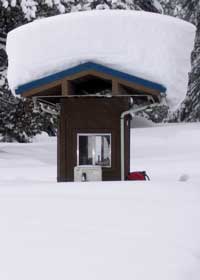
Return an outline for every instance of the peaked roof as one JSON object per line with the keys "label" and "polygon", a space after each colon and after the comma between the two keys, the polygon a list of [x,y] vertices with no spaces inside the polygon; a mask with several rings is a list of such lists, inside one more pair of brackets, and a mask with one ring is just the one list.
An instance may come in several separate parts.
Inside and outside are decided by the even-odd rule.
{"label": "peaked roof", "polygon": [[130,82],[161,92],[166,92],[166,87],[158,83],[153,82],[127,73],[116,70],[113,69],[99,64],[91,62],[87,62],[65,70],[42,78],[25,84],[20,86],[15,90],[16,94],[21,94],[25,92],[53,82],[70,76],[84,71],[92,70],[109,75],[113,77],[121,79]]}

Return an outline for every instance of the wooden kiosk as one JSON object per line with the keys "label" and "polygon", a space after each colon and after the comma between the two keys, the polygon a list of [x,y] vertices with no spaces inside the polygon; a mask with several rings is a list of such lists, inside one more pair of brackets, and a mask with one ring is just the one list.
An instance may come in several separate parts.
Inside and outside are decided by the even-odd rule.
{"label": "wooden kiosk", "polygon": [[[100,166],[102,170],[102,180],[120,180],[126,178],[130,168],[130,119],[129,114],[132,104],[132,98],[136,97],[139,101],[149,97],[159,103],[162,93],[166,92],[166,88],[159,84],[98,64],[91,62],[87,62],[29,83],[23,85],[17,88],[16,93],[24,97],[30,98],[34,97],[39,101],[52,106],[59,104],[60,108],[57,148],[58,148],[57,159],[57,182],[74,181],[74,171],[76,166],[82,166],[85,168],[93,166]],[[85,176],[84,180],[88,180]],[[122,140],[124,144],[122,147]]]}

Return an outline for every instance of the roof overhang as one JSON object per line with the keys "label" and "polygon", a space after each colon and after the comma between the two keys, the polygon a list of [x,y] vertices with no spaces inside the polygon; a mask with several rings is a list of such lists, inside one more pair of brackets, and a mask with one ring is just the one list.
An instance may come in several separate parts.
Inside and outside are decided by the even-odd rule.
{"label": "roof overhang", "polygon": [[32,90],[37,89],[44,88],[46,85],[61,81],[82,72],[95,71],[102,74],[106,75],[111,78],[115,78],[126,82],[141,86],[148,89],[162,93],[166,93],[166,87],[158,83],[153,82],[133,75],[110,68],[109,67],[92,62],[88,62],[70,68],[60,72],[55,73],[39,79],[30,82],[20,86],[15,90],[16,94],[24,96],[23,95],[27,92],[34,91]]}

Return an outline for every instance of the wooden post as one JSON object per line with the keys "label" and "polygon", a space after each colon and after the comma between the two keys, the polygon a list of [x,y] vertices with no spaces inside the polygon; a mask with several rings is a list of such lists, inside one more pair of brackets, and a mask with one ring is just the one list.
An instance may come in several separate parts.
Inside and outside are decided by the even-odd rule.
{"label": "wooden post", "polygon": [[74,95],[74,89],[71,81],[67,80],[63,80],[62,83],[62,95],[66,96],[70,95]]}
{"label": "wooden post", "polygon": [[118,81],[116,79],[112,79],[112,95],[119,95],[120,93],[120,87]]}
{"label": "wooden post", "polygon": [[67,80],[63,80],[62,83],[62,94],[63,96],[67,96],[68,94],[68,81]]}

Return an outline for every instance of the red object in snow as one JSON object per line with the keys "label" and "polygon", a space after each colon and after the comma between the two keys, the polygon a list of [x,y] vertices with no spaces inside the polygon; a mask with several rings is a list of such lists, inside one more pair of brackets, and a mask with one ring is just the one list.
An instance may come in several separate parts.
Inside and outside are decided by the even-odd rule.
{"label": "red object in snow", "polygon": [[146,171],[137,171],[133,172],[130,172],[127,177],[127,180],[150,180],[149,176],[146,174]]}

